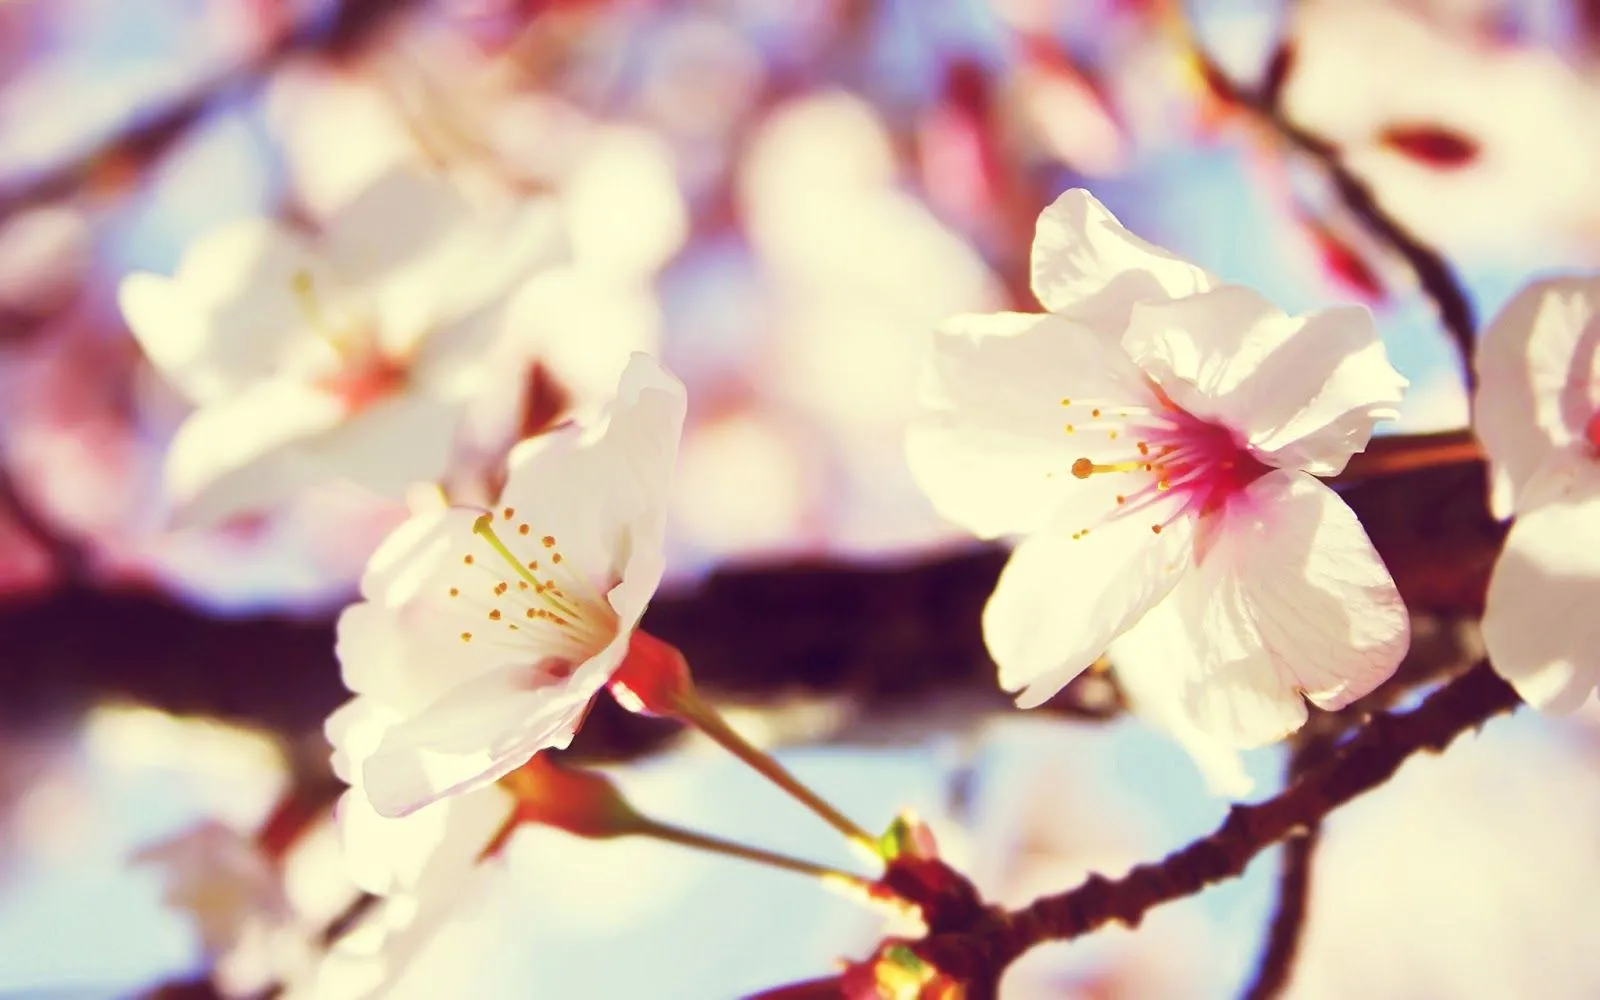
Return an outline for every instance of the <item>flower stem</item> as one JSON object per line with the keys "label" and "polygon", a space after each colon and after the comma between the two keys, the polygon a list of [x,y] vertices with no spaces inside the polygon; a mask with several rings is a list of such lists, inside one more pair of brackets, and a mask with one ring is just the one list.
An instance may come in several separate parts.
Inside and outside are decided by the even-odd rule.
{"label": "flower stem", "polygon": [[769,755],[752,745],[727,723],[717,711],[694,695],[680,696],[675,707],[678,716],[737,757],[817,815],[841,833],[855,846],[874,858],[882,858],[875,839],[864,830],[803,784]]}
{"label": "flower stem", "polygon": [[824,882],[844,886],[864,892],[870,891],[872,884],[868,879],[840,870],[751,846],[715,837],[673,825],[644,818],[631,833],[711,853],[720,854],[819,879]]}

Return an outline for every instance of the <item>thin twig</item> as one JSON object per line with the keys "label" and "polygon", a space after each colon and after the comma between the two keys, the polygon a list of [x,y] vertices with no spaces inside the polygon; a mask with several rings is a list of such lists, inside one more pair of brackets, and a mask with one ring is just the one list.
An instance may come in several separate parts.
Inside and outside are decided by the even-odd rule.
{"label": "thin twig", "polygon": [[[1315,855],[1320,843],[1323,824],[1319,821],[1307,825],[1304,831],[1289,837],[1282,846],[1276,902],[1265,945],[1255,973],[1242,995],[1245,1000],[1270,1000],[1280,995],[1290,982],[1308,911]],[[1323,730],[1302,729],[1291,751],[1286,770],[1286,785],[1291,786],[1306,774],[1323,765],[1332,753],[1340,733],[1335,729]],[[1340,715],[1328,713],[1319,717],[1340,720]]]}
{"label": "thin twig", "polygon": [[[142,167],[158,159],[209,114],[219,95],[254,84],[291,55],[304,51],[343,52],[356,47],[389,17],[416,0],[346,0],[330,15],[309,16],[274,38],[251,60],[204,79],[185,95],[153,113],[137,113],[107,139],[83,153],[0,188],[0,222],[27,208],[67,196],[95,179],[109,176],[137,177]],[[108,172],[105,167],[114,164],[117,170]]]}
{"label": "thin twig", "polygon": [[1292,837],[1283,844],[1276,904],[1262,956],[1251,982],[1241,995],[1245,1000],[1267,1000],[1279,996],[1290,980],[1308,909],[1313,860],[1320,840],[1321,826],[1320,822],[1311,826],[1301,835]]}
{"label": "thin twig", "polygon": [[1178,18],[1193,57],[1213,92],[1223,100],[1250,111],[1289,144],[1321,163],[1347,210],[1408,263],[1425,294],[1433,301],[1443,326],[1457,350],[1469,396],[1477,384],[1473,364],[1476,324],[1472,306],[1457,275],[1441,254],[1412,233],[1380,206],[1370,186],[1347,167],[1338,146],[1292,122],[1284,113],[1278,99],[1290,65],[1290,49],[1285,42],[1271,61],[1275,72],[1269,75],[1269,85],[1258,90],[1248,89],[1235,82],[1217,65],[1189,28],[1187,17]]}
{"label": "thin twig", "polygon": [[1520,704],[1514,691],[1482,662],[1428,697],[1420,707],[1406,714],[1378,714],[1324,765],[1312,771],[1277,796],[1262,803],[1235,805],[1219,829],[1159,861],[1138,866],[1117,880],[1095,874],[1069,892],[1042,898],[974,932],[938,934],[912,945],[917,954],[946,973],[984,989],[990,987],[1013,960],[1039,943],[1076,938],[1114,921],[1134,927],[1151,908],[1198,893],[1209,885],[1238,876],[1256,855],[1284,838],[1305,832],[1338,807],[1386,782],[1411,755],[1425,750],[1440,751],[1462,733]]}

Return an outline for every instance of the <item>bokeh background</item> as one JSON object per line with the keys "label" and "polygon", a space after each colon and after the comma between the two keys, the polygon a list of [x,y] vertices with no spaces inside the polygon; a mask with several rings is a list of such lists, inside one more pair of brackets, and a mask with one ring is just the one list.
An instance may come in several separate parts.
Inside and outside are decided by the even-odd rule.
{"label": "bokeh background", "polygon": [[[881,564],[936,557],[969,544],[920,497],[900,455],[920,358],[932,326],[950,313],[1031,307],[1025,269],[1033,219],[1065,187],[1087,186],[1133,230],[1297,311],[1341,300],[1367,303],[1411,388],[1398,431],[1461,427],[1467,411],[1452,349],[1406,268],[1344,211],[1320,169],[1210,87],[1187,47],[1196,39],[1229,76],[1251,86],[1277,61],[1284,115],[1335,145],[1389,213],[1456,265],[1482,318],[1533,273],[1600,265],[1600,5],[1584,0],[1305,0],[1297,2],[1094,0],[0,0],[0,915],[0,997],[131,997],[203,969],[202,941],[132,854],[207,817],[250,832],[290,787],[318,780],[317,720],[338,701],[337,676],[296,671],[402,509],[347,488],[317,488],[282,510],[204,530],[170,527],[160,460],[186,405],[145,363],[116,309],[116,283],[132,269],[171,273],[186,246],[211,227],[256,213],[314,226],[362,185],[399,163],[439,171],[485,202],[540,193],[557,199],[574,248],[571,263],[518,291],[508,361],[527,373],[519,399],[486,401],[484,418],[534,427],[605,396],[630,350],[656,351],[689,385],[691,404],[670,529],[672,588],[684,593],[715,568],[815,559]],[[1293,997],[1600,996],[1600,745],[1593,712],[1569,721],[1505,718],[1337,815],[1323,848]],[[909,711],[888,692],[863,705],[843,691],[757,698],[739,721],[869,827],[912,804],[986,890],[1013,904],[1166,852],[1214,826],[1224,812],[1181,749],[1133,719],[1096,723],[997,711],[997,699],[932,686]],[[722,997],[820,974],[873,944],[879,925],[804,881],[647,845],[592,844],[537,830],[518,838],[504,873],[416,965],[398,996]],[[1157,912],[1143,927],[1036,952],[1007,979],[1008,997],[1204,997],[1233,995],[1250,974],[1272,903],[1272,855],[1241,881]],[[616,767],[638,804],[691,824],[845,864],[824,831],[701,745],[679,742]],[[337,878],[330,838],[312,835],[292,857],[289,882],[297,906],[316,914]],[[1264,750],[1247,761],[1263,795],[1276,788],[1279,755]]]}

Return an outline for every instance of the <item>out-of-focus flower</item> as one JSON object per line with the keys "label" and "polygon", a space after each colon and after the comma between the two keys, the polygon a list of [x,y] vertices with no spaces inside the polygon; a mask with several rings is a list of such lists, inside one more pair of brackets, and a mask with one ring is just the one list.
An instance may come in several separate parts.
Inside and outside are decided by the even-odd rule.
{"label": "out-of-focus flower", "polygon": [[1486,328],[1475,359],[1480,381],[1473,424],[1491,460],[1496,513],[1517,515],[1490,581],[1482,630],[1492,664],[1530,704],[1556,712],[1576,709],[1600,683],[1600,607],[1600,277],[1538,280],[1518,293]]}
{"label": "out-of-focus flower", "polygon": [[193,916],[205,950],[214,960],[213,980],[223,996],[250,997],[303,969],[311,958],[310,931],[299,924],[286,896],[281,872],[249,839],[227,825],[209,820],[169,840],[139,850],[133,860],[159,868],[165,880],[165,902]]}
{"label": "out-of-focus flower", "polygon": [[401,170],[384,175],[334,215],[316,246],[268,220],[245,220],[204,238],[188,251],[174,279],[139,273],[124,279],[119,298],[128,323],[151,360],[198,408],[176,434],[166,464],[167,486],[182,514],[196,521],[272,506],[312,482],[345,478],[381,494],[397,494],[411,482],[437,478],[446,467],[462,406],[490,375],[482,357],[501,331],[499,307],[508,292],[561,250],[552,211],[543,201],[530,201],[503,215],[475,214],[449,185],[420,173]]}
{"label": "out-of-focus flower", "polygon": [[[487,784],[523,764],[538,750],[568,744],[595,694],[608,682],[629,651],[637,624],[661,577],[667,493],[686,407],[683,386],[647,355],[636,355],[621,379],[615,402],[601,421],[586,431],[572,424],[522,443],[511,454],[509,478],[494,511],[442,507],[420,512],[395,531],[375,553],[362,582],[364,601],[346,609],[339,622],[338,651],[346,684],[358,695],[328,721],[341,776],[360,785],[379,815],[400,817],[446,795]],[[382,720],[382,737],[358,753],[346,732],[353,718]]]}
{"label": "out-of-focus flower", "polygon": [[1591,111],[1596,99],[1596,82],[1580,77],[1559,55],[1545,48],[1511,46],[1444,29],[1398,4],[1318,0],[1295,5],[1293,15],[1294,62],[1282,95],[1288,117],[1339,147],[1343,162],[1371,184],[1382,205],[1417,236],[1464,259],[1501,263],[1524,269],[1532,263],[1555,264],[1592,251],[1600,224],[1594,179],[1600,171],[1600,127]]}
{"label": "out-of-focus flower", "polygon": [[362,764],[378,748],[395,722],[396,713],[373,698],[357,697],[330,719],[330,735],[335,744],[334,769],[351,787],[340,799],[337,816],[346,872],[359,887],[380,899],[318,962],[303,991],[288,994],[308,1000],[353,1000],[384,995],[445,923],[462,910],[483,887],[484,876],[478,861],[511,812],[514,799],[498,786],[479,787],[396,819],[380,815],[368,798]]}
{"label": "out-of-focus flower", "polygon": [[30,321],[42,320],[65,306],[76,294],[89,264],[92,250],[88,224],[81,214],[68,208],[52,206],[20,213],[0,226],[0,343],[27,327]]}
{"label": "out-of-focus flower", "polygon": [[984,537],[1025,533],[984,612],[985,639],[1000,668],[1000,681],[1025,707],[1041,704],[1132,628],[1160,629],[1161,658],[1123,649],[1118,672],[1153,672],[1152,695],[1174,700],[1199,729],[1240,747],[1270,742],[1301,726],[1307,714],[1301,694],[1322,708],[1340,708],[1389,677],[1409,643],[1409,622],[1393,582],[1350,509],[1315,476],[1336,474],[1367,442],[1375,420],[1393,417],[1404,381],[1391,367],[1366,311],[1349,307],[1289,318],[1251,290],[1229,285],[1130,234],[1087,192],[1070,191],[1042,214],[1033,251],[1033,288],[1049,313],[957,317],[941,331],[925,396],[927,411],[907,440],[910,465],[940,512]]}

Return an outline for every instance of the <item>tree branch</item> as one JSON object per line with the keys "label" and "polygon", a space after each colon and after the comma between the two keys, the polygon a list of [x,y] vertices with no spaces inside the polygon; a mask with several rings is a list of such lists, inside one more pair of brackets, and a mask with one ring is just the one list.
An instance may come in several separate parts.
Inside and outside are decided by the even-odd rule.
{"label": "tree branch", "polygon": [[1219,98],[1251,112],[1290,145],[1321,163],[1348,211],[1408,263],[1424,293],[1433,301],[1444,329],[1457,350],[1469,396],[1477,383],[1474,365],[1476,323],[1472,306],[1457,275],[1440,253],[1413,234],[1381,207],[1371,187],[1346,166],[1338,146],[1302,128],[1284,114],[1279,99],[1294,58],[1291,43],[1283,42],[1270,61],[1267,81],[1260,89],[1248,89],[1233,81],[1213,60],[1189,28],[1187,18],[1182,18],[1183,28],[1191,53],[1208,85]]}
{"label": "tree branch", "polygon": [[1432,694],[1412,713],[1375,715],[1329,762],[1312,771],[1277,796],[1259,804],[1234,806],[1218,830],[1157,862],[1139,865],[1117,880],[1094,874],[1074,890],[1040,899],[977,932],[937,934],[912,945],[917,954],[946,973],[976,985],[979,992],[992,987],[1008,964],[1038,943],[1076,938],[1114,921],[1134,927],[1154,906],[1198,893],[1207,886],[1240,875],[1256,855],[1282,839],[1308,830],[1338,807],[1386,782],[1413,753],[1441,750],[1462,733],[1520,704],[1515,692],[1484,661]]}
{"label": "tree branch", "polygon": [[355,48],[392,15],[418,0],[343,0],[331,14],[309,16],[271,40],[260,53],[246,63],[207,78],[186,95],[155,112],[135,114],[118,131],[88,151],[0,188],[0,223],[25,208],[66,197],[93,179],[108,176],[105,167],[115,163],[117,177],[137,177],[144,167],[158,159],[207,115],[219,94],[255,82],[292,54],[307,51],[338,53]]}

